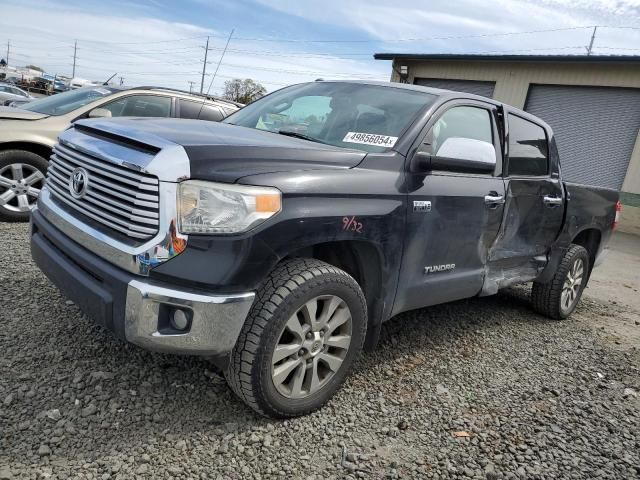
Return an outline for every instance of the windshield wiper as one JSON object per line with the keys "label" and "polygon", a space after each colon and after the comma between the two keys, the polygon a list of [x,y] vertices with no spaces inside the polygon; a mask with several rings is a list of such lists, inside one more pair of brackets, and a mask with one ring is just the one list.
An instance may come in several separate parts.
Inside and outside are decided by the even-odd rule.
{"label": "windshield wiper", "polygon": [[320,140],[302,133],[286,130],[278,130],[278,134],[289,136],[306,140],[318,143],[326,144],[326,143]]}

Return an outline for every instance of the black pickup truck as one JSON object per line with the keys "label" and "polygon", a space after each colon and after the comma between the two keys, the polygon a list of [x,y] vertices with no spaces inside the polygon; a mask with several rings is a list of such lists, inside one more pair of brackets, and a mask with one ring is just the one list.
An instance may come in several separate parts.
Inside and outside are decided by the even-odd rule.
{"label": "black pickup truck", "polygon": [[88,315],[121,338],[150,350],[209,356],[222,369],[233,391],[257,412],[278,418],[305,414],[323,405],[339,388],[362,349],[375,347],[382,323],[400,312],[470,297],[490,295],[512,284],[533,282],[532,305],[539,313],[559,320],[567,317],[574,309],[614,230],[619,205],[617,192],[562,182],[558,153],[551,128],[541,120],[522,111],[479,96],[392,83],[322,81],[282,88],[233,114],[220,124],[176,119],[124,119],[79,121],[59,138],[32,223],[32,257],[51,280]]}

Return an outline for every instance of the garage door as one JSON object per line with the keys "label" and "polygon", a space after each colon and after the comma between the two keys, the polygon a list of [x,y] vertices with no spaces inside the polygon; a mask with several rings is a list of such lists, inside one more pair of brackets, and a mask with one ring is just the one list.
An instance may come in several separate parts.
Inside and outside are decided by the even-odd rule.
{"label": "garage door", "polygon": [[622,186],[640,125],[640,89],[538,85],[532,85],[529,90],[527,102],[525,110],[545,120],[554,130],[561,160],[564,178],[570,181],[618,189]]}
{"label": "garage door", "polygon": [[420,78],[414,78],[414,84],[437,88],[457,91],[479,95],[492,98],[495,86],[495,82],[476,81],[466,80],[444,79]]}

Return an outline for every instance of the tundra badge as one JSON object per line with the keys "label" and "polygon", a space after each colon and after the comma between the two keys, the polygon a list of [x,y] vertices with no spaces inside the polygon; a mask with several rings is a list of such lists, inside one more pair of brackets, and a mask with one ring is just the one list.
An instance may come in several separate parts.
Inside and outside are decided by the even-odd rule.
{"label": "tundra badge", "polygon": [[431,202],[429,201],[414,201],[413,204],[413,211],[416,212],[430,212],[431,210]]}
{"label": "tundra badge", "polygon": [[450,271],[455,269],[455,264],[442,264],[444,265],[425,266],[424,269],[424,273],[427,274],[441,272],[446,271]]}

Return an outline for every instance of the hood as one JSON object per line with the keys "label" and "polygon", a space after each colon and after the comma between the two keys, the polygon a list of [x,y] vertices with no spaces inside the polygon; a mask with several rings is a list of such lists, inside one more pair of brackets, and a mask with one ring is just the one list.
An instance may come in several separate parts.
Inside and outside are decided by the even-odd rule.
{"label": "hood", "polygon": [[37,120],[48,117],[48,115],[40,113],[13,107],[0,106],[0,119],[32,120]]}
{"label": "hood", "polygon": [[221,123],[197,120],[134,118],[84,120],[76,123],[82,128],[89,127],[150,145],[158,150],[170,146],[181,145],[189,156],[191,178],[232,183],[245,176],[267,173],[307,170],[325,168],[350,168],[359,164],[366,157],[366,152],[341,148],[260,130]]}

